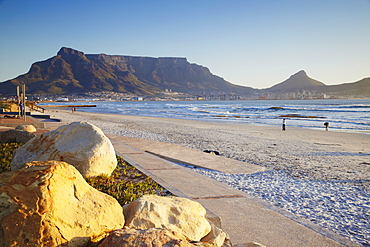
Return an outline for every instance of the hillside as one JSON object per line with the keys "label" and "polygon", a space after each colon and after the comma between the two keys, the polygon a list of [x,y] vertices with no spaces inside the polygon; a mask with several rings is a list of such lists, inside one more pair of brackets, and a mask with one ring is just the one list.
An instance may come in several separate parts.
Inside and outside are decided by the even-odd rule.
{"label": "hillside", "polygon": [[327,85],[321,82],[311,78],[307,75],[305,71],[302,70],[291,76],[286,80],[271,87],[263,90],[269,92],[274,93],[278,92],[282,92],[303,91],[301,90],[310,91],[315,91],[337,96],[360,97],[370,97],[370,78],[365,78],[359,81],[350,83],[345,83],[337,85]]}
{"label": "hillside", "polygon": [[237,92],[243,94],[248,94],[254,91],[252,88],[234,85],[217,76],[213,75],[208,68],[195,64],[189,63],[186,58],[171,58],[165,57],[161,58],[141,57],[99,54],[87,54],[70,48],[62,47],[56,56],[46,60],[34,63],[31,67],[28,73],[19,76],[13,79],[0,83],[0,92],[5,95],[15,93],[15,87],[21,83],[25,83],[29,94],[39,94],[50,93],[59,94],[107,91],[129,93],[140,95],[152,95],[164,90],[169,89],[175,92],[179,92],[195,94],[202,94],[205,90],[207,93],[228,92]]}
{"label": "hillside", "polygon": [[269,91],[282,91],[303,90],[315,90],[313,89],[321,90],[327,86],[324,83],[320,82],[309,77],[308,76],[305,71],[301,70],[286,80],[267,89]]}
{"label": "hillside", "polygon": [[322,91],[329,93],[333,93],[337,95],[345,96],[349,95],[358,96],[365,96],[370,97],[370,77],[368,77],[356,82],[350,83],[344,83],[339,85],[335,85],[327,86],[327,88]]}

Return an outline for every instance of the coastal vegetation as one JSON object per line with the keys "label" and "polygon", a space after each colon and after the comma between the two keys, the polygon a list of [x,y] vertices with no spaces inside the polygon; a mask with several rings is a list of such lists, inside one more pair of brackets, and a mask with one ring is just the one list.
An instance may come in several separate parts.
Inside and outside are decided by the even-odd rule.
{"label": "coastal vegetation", "polygon": [[[123,158],[119,156],[117,156],[118,163],[116,168],[113,172],[111,176],[103,175],[86,178],[86,180],[92,187],[113,197],[122,205],[127,204],[139,198],[143,195],[148,195],[152,194],[161,195],[166,195],[170,194],[149,177],[142,173],[134,167],[125,162]],[[0,173],[10,171],[10,165],[14,151],[22,145],[21,143],[4,143],[0,145]]]}
{"label": "coastal vegetation", "polygon": [[13,156],[13,152],[23,144],[19,143],[1,143],[0,146],[0,173],[8,171],[10,171],[10,164]]}
{"label": "coastal vegetation", "polygon": [[100,176],[86,178],[86,180],[91,186],[100,191],[108,194],[115,198],[122,205],[127,204],[139,198],[144,195],[154,195],[152,194],[161,195],[165,195],[164,189],[150,178],[142,173],[134,167],[125,162],[123,158],[119,156],[117,156],[118,163],[116,168],[113,172],[111,176],[103,175],[98,175]]}

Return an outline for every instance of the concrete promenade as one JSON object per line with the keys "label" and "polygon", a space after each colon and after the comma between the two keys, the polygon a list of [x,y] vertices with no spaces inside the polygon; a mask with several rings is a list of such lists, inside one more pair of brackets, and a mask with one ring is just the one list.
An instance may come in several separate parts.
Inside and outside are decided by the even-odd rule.
{"label": "concrete promenade", "polygon": [[107,135],[112,142],[117,153],[130,163],[152,178],[175,195],[189,198],[199,202],[212,214],[218,215],[221,219],[222,229],[229,234],[233,244],[252,242],[258,242],[270,247],[293,246],[316,246],[362,246],[345,238],[305,220],[294,217],[293,215],[255,197],[237,190],[217,181],[201,175],[191,170],[169,161],[170,160],[182,163],[230,173],[250,173],[264,171],[261,167],[192,149],[173,144],[159,142],[121,136]]}

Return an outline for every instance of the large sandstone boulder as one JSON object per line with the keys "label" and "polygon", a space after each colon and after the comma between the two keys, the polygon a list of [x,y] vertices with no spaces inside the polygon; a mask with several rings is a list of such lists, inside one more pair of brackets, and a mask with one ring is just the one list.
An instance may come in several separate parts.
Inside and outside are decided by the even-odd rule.
{"label": "large sandstone boulder", "polygon": [[184,247],[194,247],[194,245],[188,242],[185,237],[171,230],[167,229],[155,228],[145,230],[129,229],[121,229],[113,231],[103,241],[98,247],[136,247],[149,246]]}
{"label": "large sandstone boulder", "polygon": [[41,135],[34,138],[15,151],[11,165],[11,169],[16,170],[24,167],[24,163],[34,161],[38,161],[55,160],[64,161],[76,167],[84,177],[96,176],[102,174],[106,174],[110,175],[117,165],[115,151],[110,141],[98,127],[86,122],[76,122],[62,126],[53,131]]}
{"label": "large sandstone boulder", "polygon": [[0,131],[0,143],[8,143],[12,142],[21,143],[25,143],[32,139],[34,136],[35,138],[35,134],[26,131],[14,130],[8,130],[6,131]]}
{"label": "large sandstone boulder", "polygon": [[204,237],[201,240],[202,243],[206,243],[211,245],[212,246],[217,247],[226,246],[225,241],[227,242],[230,241],[228,234],[227,235],[224,231],[213,224],[211,222],[211,231]]}
{"label": "large sandstone boulder", "polygon": [[32,125],[19,125],[14,129],[18,130],[30,132],[33,133],[31,132],[35,132],[37,131],[35,127]]}
{"label": "large sandstone boulder", "polygon": [[7,172],[0,174],[0,246],[81,246],[87,243],[92,239],[112,230],[124,227],[124,218],[122,208],[114,198],[93,188],[87,184],[80,173],[72,166],[64,162],[56,161],[48,161],[44,162],[32,162],[20,170]]}
{"label": "large sandstone boulder", "polygon": [[136,229],[165,228],[170,229],[185,236],[189,241],[199,241],[211,231],[211,226],[206,217],[206,209],[199,203],[185,198],[171,197],[162,197],[154,195],[145,195],[139,199],[123,207],[126,221],[125,226]]}

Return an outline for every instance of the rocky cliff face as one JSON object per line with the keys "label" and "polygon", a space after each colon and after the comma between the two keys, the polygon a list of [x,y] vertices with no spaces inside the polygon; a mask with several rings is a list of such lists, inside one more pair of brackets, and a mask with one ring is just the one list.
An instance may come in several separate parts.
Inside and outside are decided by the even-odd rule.
{"label": "rocky cliff face", "polygon": [[184,58],[161,58],[141,57],[123,56],[99,54],[87,54],[70,48],[62,47],[56,56],[46,60],[34,63],[31,67],[28,73],[0,84],[1,91],[5,94],[14,94],[15,90],[15,86],[21,83],[25,83],[27,87],[27,93],[73,93],[99,91],[109,91],[131,93],[142,95],[151,95],[163,90],[168,89],[179,92],[190,93],[201,93],[205,90],[208,92],[238,92],[246,94],[254,90],[250,88],[234,85],[217,76],[213,75],[208,68],[195,64],[191,64]]}

